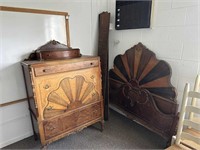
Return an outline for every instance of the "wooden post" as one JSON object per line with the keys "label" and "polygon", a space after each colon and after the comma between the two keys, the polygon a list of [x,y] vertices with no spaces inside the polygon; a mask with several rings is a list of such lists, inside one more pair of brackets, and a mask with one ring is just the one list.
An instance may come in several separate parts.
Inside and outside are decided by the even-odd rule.
{"label": "wooden post", "polygon": [[108,120],[109,112],[109,89],[108,68],[109,50],[108,42],[109,36],[109,29],[110,17],[110,13],[106,12],[101,12],[103,13],[99,14],[99,31],[98,48],[98,56],[100,56],[101,61],[102,79],[102,92],[104,100],[104,119],[107,120]]}
{"label": "wooden post", "polygon": [[66,15],[65,17],[66,31],[67,45],[69,47],[71,47],[70,42],[70,38],[69,25],[69,15]]}

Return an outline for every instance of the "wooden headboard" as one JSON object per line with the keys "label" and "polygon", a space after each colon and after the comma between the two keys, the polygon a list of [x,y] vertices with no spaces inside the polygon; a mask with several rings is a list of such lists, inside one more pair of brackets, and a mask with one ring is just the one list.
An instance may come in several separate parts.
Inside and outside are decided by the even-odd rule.
{"label": "wooden headboard", "polygon": [[169,141],[174,134],[175,134],[178,117],[177,111],[178,109],[178,105],[176,101],[176,95],[175,88],[171,85],[170,81],[171,75],[171,69],[168,63],[162,60],[158,60],[155,54],[147,48],[141,43],[138,44],[127,50],[123,55],[119,55],[115,57],[114,62],[114,68],[109,71],[110,91],[110,102],[111,106],[118,110],[122,112],[128,117],[154,132],[160,135],[164,138]]}

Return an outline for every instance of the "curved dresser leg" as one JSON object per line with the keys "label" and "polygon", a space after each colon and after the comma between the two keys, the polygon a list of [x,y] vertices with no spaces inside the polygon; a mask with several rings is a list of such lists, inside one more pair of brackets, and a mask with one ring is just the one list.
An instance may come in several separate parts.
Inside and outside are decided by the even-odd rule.
{"label": "curved dresser leg", "polygon": [[48,144],[44,145],[41,147],[41,150],[47,150],[48,148]]}

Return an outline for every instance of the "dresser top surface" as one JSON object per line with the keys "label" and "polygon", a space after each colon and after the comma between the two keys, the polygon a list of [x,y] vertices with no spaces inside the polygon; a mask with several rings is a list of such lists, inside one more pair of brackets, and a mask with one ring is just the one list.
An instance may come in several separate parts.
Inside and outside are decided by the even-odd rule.
{"label": "dresser top surface", "polygon": [[95,60],[99,59],[99,56],[91,56],[86,55],[82,56],[78,58],[67,59],[53,60],[34,60],[28,61],[30,60],[26,61],[22,61],[21,64],[24,65],[33,65],[35,66],[39,65],[43,64],[41,65],[49,64],[47,65],[52,64],[56,64],[69,63],[73,63],[82,61]]}

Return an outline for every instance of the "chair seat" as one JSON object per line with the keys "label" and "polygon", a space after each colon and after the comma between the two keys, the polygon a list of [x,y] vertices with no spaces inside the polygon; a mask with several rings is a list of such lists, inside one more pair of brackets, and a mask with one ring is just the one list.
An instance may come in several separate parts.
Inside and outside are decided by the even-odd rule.
{"label": "chair seat", "polygon": [[[200,150],[200,145],[192,141],[188,140],[183,140],[180,142],[184,145],[188,145],[194,149]],[[200,137],[200,131],[190,128],[188,128],[184,130],[184,132],[189,133],[194,136],[196,137]]]}
{"label": "chair seat", "polygon": [[200,131],[196,130],[192,128],[188,128],[184,130],[184,132],[192,134],[193,136],[200,137]]}
{"label": "chair seat", "polygon": [[[186,83],[183,94],[183,96],[180,113],[178,127],[176,136],[173,136],[172,139],[172,146],[166,149],[169,150],[181,150],[179,149],[188,150],[200,150],[200,127],[199,129],[200,123],[200,108],[197,102],[197,99],[199,102],[200,98],[200,75],[198,75],[195,81],[194,91],[190,90],[190,84],[188,83]],[[186,118],[186,114],[190,115],[189,116],[189,118]],[[191,102],[188,103],[188,99],[191,99]]]}
{"label": "chair seat", "polygon": [[166,149],[164,150],[192,150],[190,148],[183,146],[185,145],[179,144],[181,145],[174,145],[176,144],[172,145]]}
{"label": "chair seat", "polygon": [[[183,140],[180,142],[186,145],[190,145],[192,148],[199,150],[200,150],[200,145],[195,143],[195,142],[187,140]],[[200,131],[196,130],[192,128],[191,128],[184,129],[184,132],[189,133],[194,136],[196,137],[200,137]],[[200,123],[200,118],[198,117],[194,117],[192,120],[197,123]]]}

